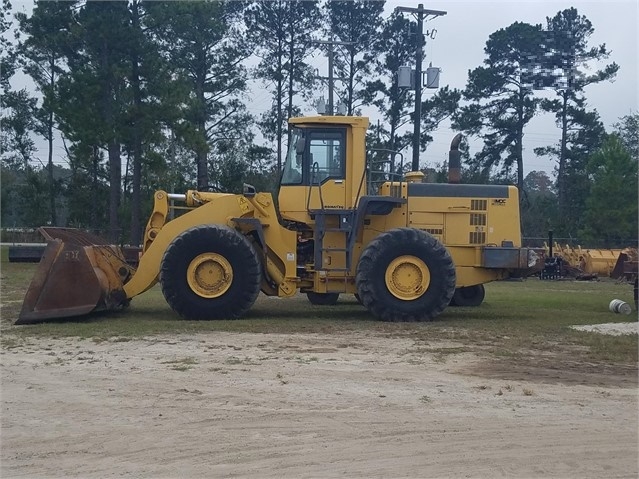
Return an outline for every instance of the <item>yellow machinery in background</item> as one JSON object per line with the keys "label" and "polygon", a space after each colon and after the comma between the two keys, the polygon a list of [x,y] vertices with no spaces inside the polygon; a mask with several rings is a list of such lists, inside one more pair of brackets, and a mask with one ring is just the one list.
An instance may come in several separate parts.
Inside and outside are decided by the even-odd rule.
{"label": "yellow machinery in background", "polygon": [[[561,246],[556,241],[553,246],[553,251],[555,255],[559,255],[570,267],[574,268],[584,274],[606,277],[610,277],[619,259],[620,255],[624,250],[620,249],[595,249],[589,248],[585,249],[580,246],[573,248],[568,245]],[[549,253],[549,247],[547,243],[543,243],[547,256]]]}
{"label": "yellow machinery in background", "polygon": [[[278,209],[270,193],[259,193],[246,184],[242,195],[193,191],[179,195],[156,191],[153,211],[146,227],[143,248],[136,270],[126,264],[119,249],[73,230],[47,228],[49,244],[24,301],[18,324],[120,308],[159,282],[166,301],[177,314],[188,319],[223,319],[240,317],[252,306],[260,291],[269,296],[289,297],[301,290],[313,304],[334,304],[341,293],[355,294],[374,317],[387,321],[425,321],[438,316],[448,305],[477,306],[484,300],[484,283],[522,274],[537,261],[533,250],[521,247],[518,190],[513,186],[422,183],[422,172],[403,173],[403,164],[394,160],[398,153],[366,152],[365,137],[369,122],[364,117],[318,116],[290,119],[291,139],[279,187]],[[453,181],[459,178],[458,136],[452,144],[450,172]]]}

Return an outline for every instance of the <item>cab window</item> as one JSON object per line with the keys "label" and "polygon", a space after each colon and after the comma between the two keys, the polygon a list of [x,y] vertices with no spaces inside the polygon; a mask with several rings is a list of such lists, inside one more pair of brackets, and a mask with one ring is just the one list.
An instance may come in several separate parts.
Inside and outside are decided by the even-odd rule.
{"label": "cab window", "polygon": [[293,185],[302,184],[302,162],[304,151],[304,141],[303,130],[294,127],[291,132],[291,139],[287,155],[284,166],[281,180],[281,184],[286,185]]}
{"label": "cab window", "polygon": [[345,157],[344,130],[324,130],[320,131],[311,131],[308,137],[309,158],[308,165],[310,184],[320,184],[329,178],[341,179],[345,178],[345,164],[344,159]]}

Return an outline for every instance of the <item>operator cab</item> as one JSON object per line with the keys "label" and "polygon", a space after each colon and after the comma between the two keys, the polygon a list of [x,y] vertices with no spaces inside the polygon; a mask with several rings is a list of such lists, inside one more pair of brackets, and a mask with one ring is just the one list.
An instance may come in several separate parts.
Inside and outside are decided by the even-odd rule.
{"label": "operator cab", "polygon": [[290,142],[281,178],[278,201],[282,218],[308,224],[313,222],[309,210],[346,209],[356,207],[358,188],[363,176],[364,168],[365,131],[368,126],[368,119],[362,117],[324,116],[290,119]]}

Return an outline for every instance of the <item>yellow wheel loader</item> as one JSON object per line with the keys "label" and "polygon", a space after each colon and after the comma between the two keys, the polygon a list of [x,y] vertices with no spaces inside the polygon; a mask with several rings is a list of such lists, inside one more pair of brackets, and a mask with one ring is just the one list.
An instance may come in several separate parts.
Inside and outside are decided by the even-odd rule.
{"label": "yellow wheel loader", "polygon": [[194,191],[178,194],[156,191],[153,211],[148,222],[137,269],[129,266],[118,248],[75,230],[52,228],[42,230],[49,242],[24,302],[17,324],[81,315],[95,311],[121,308],[159,282],[166,301],[182,318],[202,320],[239,318],[250,309],[260,292],[270,296],[289,297],[301,291],[312,304],[333,305],[343,293],[353,294],[374,317],[386,321],[424,321],[437,317],[448,305],[477,306],[484,300],[484,283],[521,274],[536,262],[534,251],[521,247],[518,192],[514,186],[459,184],[459,135],[451,147],[450,184],[424,183],[422,172],[404,173],[396,152],[366,151],[365,137],[369,122],[365,117],[316,116],[290,119],[291,139],[280,183],[277,206],[270,193],[259,193],[246,184],[242,195]]}

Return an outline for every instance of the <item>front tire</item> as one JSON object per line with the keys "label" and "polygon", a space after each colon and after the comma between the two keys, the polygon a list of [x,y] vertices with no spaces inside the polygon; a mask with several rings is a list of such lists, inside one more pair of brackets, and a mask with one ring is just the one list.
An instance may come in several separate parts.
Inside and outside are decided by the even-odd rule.
{"label": "front tire", "polygon": [[362,254],[357,268],[356,283],[358,294],[364,306],[377,318],[384,321],[426,321],[435,318],[447,307],[455,291],[456,274],[452,258],[442,243],[429,234],[421,230],[409,228],[397,228],[381,234],[368,245]]}
{"label": "front tire", "polygon": [[259,294],[261,279],[260,259],[248,239],[236,231],[222,225],[205,225],[191,228],[183,232],[174,239],[164,253],[160,274],[160,281],[164,297],[173,310],[183,318],[195,320],[232,319],[238,318],[252,306]]}
{"label": "front tire", "polygon": [[485,289],[483,284],[482,284],[458,288],[456,289],[450,304],[451,306],[470,307],[477,307],[481,305],[485,297]]}

